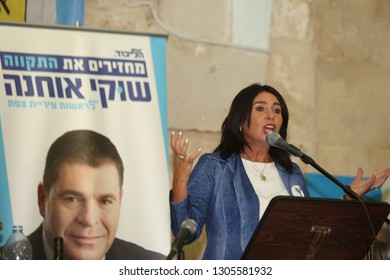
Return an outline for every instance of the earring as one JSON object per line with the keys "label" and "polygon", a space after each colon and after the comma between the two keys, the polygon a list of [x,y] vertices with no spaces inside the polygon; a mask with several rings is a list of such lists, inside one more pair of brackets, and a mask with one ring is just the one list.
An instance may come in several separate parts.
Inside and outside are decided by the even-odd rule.
{"label": "earring", "polygon": [[242,131],[242,127],[240,125],[239,130],[241,133]]}

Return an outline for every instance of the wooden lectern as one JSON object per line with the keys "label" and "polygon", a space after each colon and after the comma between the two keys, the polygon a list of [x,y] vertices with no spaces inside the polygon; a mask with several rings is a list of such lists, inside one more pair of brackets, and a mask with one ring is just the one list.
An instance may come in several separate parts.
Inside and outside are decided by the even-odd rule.
{"label": "wooden lectern", "polygon": [[363,260],[370,249],[372,244],[390,212],[390,204],[383,202],[377,203],[365,202],[368,214],[361,202],[338,199],[310,198],[300,197],[278,196],[272,199],[261,220],[255,230],[241,258],[245,260],[303,260],[307,259],[328,260]]}

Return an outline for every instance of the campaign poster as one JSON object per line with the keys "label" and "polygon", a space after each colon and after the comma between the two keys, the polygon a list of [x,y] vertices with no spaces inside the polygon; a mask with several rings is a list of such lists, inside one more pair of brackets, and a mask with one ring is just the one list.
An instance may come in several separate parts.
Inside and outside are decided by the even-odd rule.
{"label": "campaign poster", "polygon": [[37,187],[42,180],[46,154],[51,144],[61,135],[70,130],[83,129],[93,130],[107,136],[115,145],[124,163],[124,191],[117,237],[166,255],[170,247],[170,224],[168,199],[169,181],[167,142],[165,50],[166,36],[86,29],[77,27],[43,26],[12,23],[0,23],[0,32],[3,36],[0,45],[0,218],[5,228],[0,233],[0,246],[3,246],[14,225],[22,225],[27,236],[43,222],[38,210]]}

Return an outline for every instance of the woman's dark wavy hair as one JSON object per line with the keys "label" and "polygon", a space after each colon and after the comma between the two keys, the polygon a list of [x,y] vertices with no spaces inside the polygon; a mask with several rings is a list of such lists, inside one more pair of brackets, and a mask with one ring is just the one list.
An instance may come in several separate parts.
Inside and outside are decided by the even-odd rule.
{"label": "woman's dark wavy hair", "polygon": [[[252,109],[253,101],[258,94],[262,92],[267,92],[275,96],[279,102],[281,107],[283,122],[279,133],[282,138],[286,140],[289,115],[288,109],[284,99],[280,93],[274,88],[268,85],[263,85],[256,83],[243,89],[237,94],[232,103],[228,114],[222,124],[221,131],[222,134],[220,144],[216,147],[215,152],[220,152],[221,158],[225,160],[234,153],[240,154],[244,150],[244,146],[250,147],[243,134],[240,130],[240,127],[246,120],[249,127],[250,125],[250,118]],[[284,167],[288,172],[292,172],[293,166],[289,153],[282,149],[271,146],[269,153],[272,159],[277,163]]]}

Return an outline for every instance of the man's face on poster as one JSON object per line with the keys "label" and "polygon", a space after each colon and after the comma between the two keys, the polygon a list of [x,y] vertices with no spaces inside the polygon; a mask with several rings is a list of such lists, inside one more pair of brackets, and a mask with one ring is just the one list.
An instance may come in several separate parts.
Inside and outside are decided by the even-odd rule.
{"label": "man's face on poster", "polygon": [[64,259],[102,259],[112,244],[115,237],[119,221],[120,209],[122,194],[118,171],[114,163],[109,162],[97,167],[92,167],[84,164],[74,163],[66,163],[61,166],[57,182],[52,187],[49,193],[45,193],[43,185],[39,185],[39,203],[40,213],[44,218],[44,228],[47,239],[52,248],[55,237],[63,237],[64,241]]}

